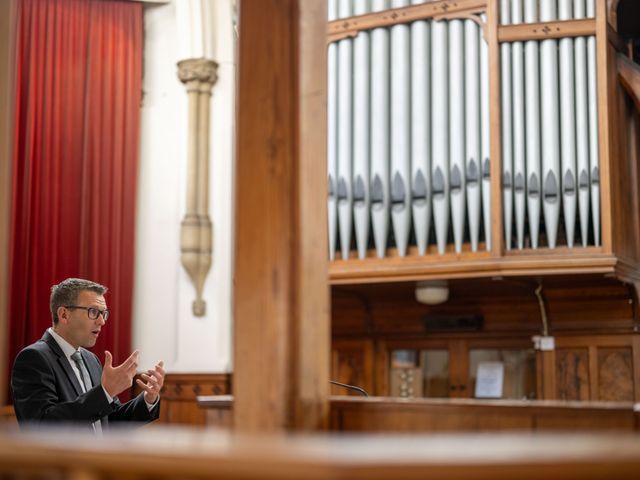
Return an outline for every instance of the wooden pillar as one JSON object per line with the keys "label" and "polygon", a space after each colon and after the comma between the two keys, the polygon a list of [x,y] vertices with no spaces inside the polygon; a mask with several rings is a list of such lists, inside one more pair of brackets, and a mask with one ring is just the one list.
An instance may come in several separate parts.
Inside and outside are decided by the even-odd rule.
{"label": "wooden pillar", "polygon": [[11,195],[11,162],[13,123],[13,87],[15,44],[14,38],[15,32],[15,19],[17,2],[12,0],[0,2],[0,353],[0,404],[4,403],[7,397],[8,378],[4,377],[7,370],[6,359],[6,354],[8,346],[8,316],[9,284],[8,279],[10,259],[9,252]]}
{"label": "wooden pillar", "polygon": [[234,427],[240,431],[276,432],[289,429],[308,430],[326,428],[328,415],[329,350],[330,346],[326,188],[326,4],[324,0],[241,0],[239,16],[239,63],[236,152],[236,222],[234,312]]}
{"label": "wooden pillar", "polygon": [[502,157],[501,132],[502,125],[501,110],[501,66],[500,45],[498,41],[499,13],[499,1],[488,1],[487,8],[487,18],[485,26],[485,31],[488,44],[489,74],[490,141],[491,206],[492,229],[491,234],[491,257],[502,257],[504,249],[504,238],[502,194]]}

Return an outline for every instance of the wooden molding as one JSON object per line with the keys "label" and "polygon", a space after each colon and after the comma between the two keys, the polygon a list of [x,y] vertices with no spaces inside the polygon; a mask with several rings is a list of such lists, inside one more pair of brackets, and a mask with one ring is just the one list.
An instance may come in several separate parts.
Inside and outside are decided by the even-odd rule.
{"label": "wooden molding", "polygon": [[472,13],[478,13],[484,11],[487,7],[487,0],[459,0],[455,1],[442,0],[422,4],[370,13],[368,14],[339,19],[328,23],[327,30],[328,42],[334,42],[344,38],[355,37],[360,31],[369,30],[380,27],[387,27],[398,24],[407,24],[414,21],[432,18],[436,20],[465,17]]}
{"label": "wooden molding", "polygon": [[535,255],[516,254],[497,258],[492,258],[485,253],[473,254],[450,254],[419,257],[402,257],[381,259],[373,258],[362,260],[337,260],[331,263],[329,269],[329,278],[332,285],[356,283],[373,283],[389,281],[411,281],[437,279],[473,278],[502,276],[551,275],[578,274],[616,274],[618,270],[626,276],[633,275],[640,280],[640,272],[625,268],[626,264],[620,264],[615,256],[603,253],[594,246],[593,250],[587,248],[583,255],[567,255],[547,248]]}
{"label": "wooden molding", "polygon": [[595,35],[596,29],[596,23],[594,18],[589,19],[571,20],[550,22],[510,25],[502,25],[498,27],[498,42],[507,42],[533,40],[540,40],[553,38],[557,38]]}

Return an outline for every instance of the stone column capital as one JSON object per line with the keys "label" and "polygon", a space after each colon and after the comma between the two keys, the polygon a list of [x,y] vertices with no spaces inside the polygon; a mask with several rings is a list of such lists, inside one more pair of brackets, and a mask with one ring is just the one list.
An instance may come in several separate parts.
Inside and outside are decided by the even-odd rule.
{"label": "stone column capital", "polygon": [[178,77],[182,82],[186,84],[193,81],[196,81],[208,84],[211,86],[217,81],[217,71],[218,65],[215,61],[204,58],[195,58],[182,60],[177,63],[178,71]]}

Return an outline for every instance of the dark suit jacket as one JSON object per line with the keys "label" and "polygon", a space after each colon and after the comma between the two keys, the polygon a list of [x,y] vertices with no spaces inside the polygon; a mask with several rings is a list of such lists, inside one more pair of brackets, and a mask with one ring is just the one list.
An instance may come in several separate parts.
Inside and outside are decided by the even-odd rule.
{"label": "dark suit jacket", "polygon": [[82,348],[81,353],[94,386],[84,394],[69,361],[52,335],[47,330],[41,340],[23,349],[16,358],[12,371],[11,384],[14,407],[18,421],[22,424],[36,424],[44,422],[63,422],[87,425],[90,429],[92,423],[100,419],[103,427],[108,429],[108,422],[132,421],[145,423],[153,420],[159,416],[159,404],[149,411],[142,394],[124,404],[120,403],[116,397],[110,404],[100,383],[102,370],[101,365],[96,355]]}

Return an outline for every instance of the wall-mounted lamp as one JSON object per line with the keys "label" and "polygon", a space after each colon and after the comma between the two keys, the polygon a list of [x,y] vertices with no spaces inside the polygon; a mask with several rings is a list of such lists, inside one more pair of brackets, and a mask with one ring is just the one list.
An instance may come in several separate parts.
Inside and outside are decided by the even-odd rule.
{"label": "wall-mounted lamp", "polygon": [[435,305],[443,303],[447,301],[449,296],[449,291],[448,282],[445,280],[439,280],[435,281],[421,281],[416,283],[415,294],[416,301],[423,304],[430,305]]}

